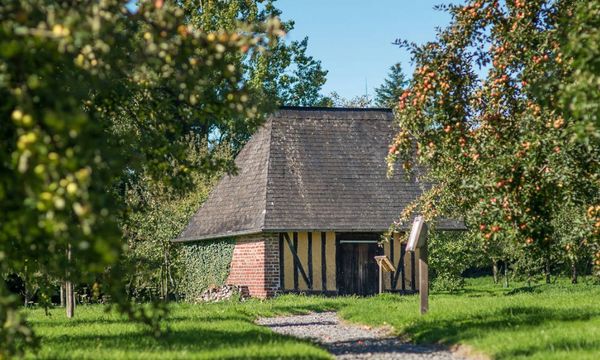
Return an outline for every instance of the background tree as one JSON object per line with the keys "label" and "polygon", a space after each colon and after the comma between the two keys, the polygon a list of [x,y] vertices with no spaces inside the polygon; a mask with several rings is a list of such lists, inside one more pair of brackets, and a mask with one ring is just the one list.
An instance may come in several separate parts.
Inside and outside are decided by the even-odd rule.
{"label": "background tree", "polygon": [[436,290],[449,291],[454,291],[464,287],[464,274],[468,269],[479,268],[484,264],[485,253],[481,248],[481,244],[478,240],[472,233],[439,231],[432,230],[428,235],[428,244],[430,251],[429,255],[430,263],[430,269],[432,277],[432,288]]}
{"label": "background tree", "polygon": [[[512,243],[512,252],[548,274],[559,235],[553,225],[565,203],[580,208],[597,204],[599,191],[598,164],[600,151],[597,146],[588,146],[572,140],[579,121],[563,109],[559,96],[562,84],[576,74],[570,66],[575,60],[562,49],[561,43],[572,30],[570,20],[579,1],[489,1],[468,1],[466,5],[441,7],[452,15],[451,25],[439,32],[436,41],[420,46],[403,43],[412,53],[416,68],[408,88],[401,96],[396,117],[400,129],[390,147],[388,159],[391,169],[399,161],[406,170],[422,165],[428,169],[423,180],[435,184],[415,204],[402,214],[401,219],[406,220],[413,211],[423,212],[430,219],[441,216],[464,218],[470,227],[479,231],[483,244]],[[581,225],[590,228],[591,223]]]}
{"label": "background tree", "polygon": [[[129,202],[131,209],[120,222],[130,249],[125,260],[136,269],[128,274],[129,293],[141,299],[178,297],[189,291],[189,282],[202,283],[201,279],[191,279],[191,275],[178,270],[180,261],[185,260],[188,246],[181,244],[172,244],[171,240],[177,237],[193,213],[202,204],[216,177],[222,174],[206,176],[201,169],[189,167],[189,176],[194,180],[187,186],[188,193],[168,191],[166,185],[153,183],[152,178],[139,170],[124,179],[127,191],[120,194]],[[258,50],[226,54],[227,61],[238,67],[255,95],[253,103],[262,112],[272,111],[278,105],[312,106],[318,104],[322,97],[319,93],[327,72],[322,69],[320,62],[307,55],[308,38],[299,41],[268,43],[268,52]],[[281,11],[275,7],[275,1],[195,1],[179,1],[180,6],[185,13],[186,22],[196,27],[212,31],[237,31],[240,21],[258,26],[269,18],[281,15]],[[199,126],[192,129],[197,136],[191,138],[186,157],[202,158],[210,154],[212,161],[232,160],[235,154],[252,134],[253,129],[245,127],[245,114],[230,113],[241,118],[231,118],[223,122],[232,125],[228,130],[216,122],[210,126]],[[221,86],[214,86],[212,97],[218,97],[223,90]],[[288,32],[293,30],[293,20],[281,25]],[[213,245],[228,247],[228,242]]]}
{"label": "background tree", "polygon": [[[118,221],[130,208],[123,195],[129,177],[147,175],[148,183],[183,188],[191,182],[189,169],[193,167],[209,174],[234,168],[232,160],[218,159],[211,150],[193,160],[185,156],[189,143],[188,135],[198,128],[214,128],[226,132],[242,131],[250,132],[263,121],[256,99],[260,94],[249,85],[242,69],[229,61],[233,54],[262,51],[281,34],[277,20],[239,28],[234,31],[205,31],[185,24],[183,10],[160,1],[143,2],[135,13],[128,12],[121,1],[48,2],[30,0],[1,3],[0,11],[0,116],[3,120],[0,137],[0,273],[43,274],[37,283],[39,300],[48,303],[53,279],[90,283],[102,280],[115,305],[132,318],[144,320],[157,332],[163,308],[154,306],[154,311],[132,305],[127,296],[120,274],[128,272],[120,260],[124,248]],[[21,352],[35,341],[31,331],[20,317],[14,297],[8,296],[3,280],[0,284],[0,358]]]}
{"label": "background tree", "polygon": [[366,95],[362,95],[351,98],[347,98],[343,97],[334,91],[329,94],[323,101],[322,106],[330,107],[353,108],[367,108],[372,107],[373,101]]}
{"label": "background tree", "polygon": [[[299,41],[271,43],[268,53],[260,52],[247,52],[237,56],[236,60],[254,88],[265,93],[265,99],[278,105],[301,106],[313,106],[321,103],[322,97],[319,92],[326,79],[327,71],[323,69],[320,62],[307,54],[308,38],[306,37]],[[234,30],[240,21],[246,23],[257,24],[263,22],[268,18],[281,16],[281,12],[276,6],[276,0],[242,0],[228,1],[206,0],[191,0],[180,3],[188,16],[190,23],[207,30]],[[282,29],[288,33],[294,30],[294,21],[282,22]]]}
{"label": "background tree", "polygon": [[[122,220],[123,235],[127,241],[128,249],[123,260],[133,270],[124,275],[128,284],[128,293],[139,301],[160,299],[167,300],[171,297],[179,298],[189,292],[190,286],[183,283],[199,283],[188,273],[192,270],[185,262],[187,254],[187,245],[172,242],[183,230],[200,205],[205,201],[215,181],[221,176],[223,172],[208,173],[199,169],[191,168],[189,190],[183,193],[169,190],[164,184],[157,184],[141,179],[129,182],[125,196],[131,210]],[[186,157],[193,162],[206,156],[209,148],[200,142],[204,141],[196,135],[190,135],[189,146]],[[231,150],[228,144],[221,143],[211,150],[220,159],[232,159]]]}
{"label": "background tree", "polygon": [[561,43],[561,48],[570,61],[569,65],[572,70],[561,85],[562,104],[564,109],[572,120],[578,124],[573,129],[577,139],[591,146],[597,146],[600,139],[600,91],[600,61],[598,57],[600,50],[597,45],[600,40],[600,1],[592,0],[590,1],[580,1],[571,16],[564,20],[567,31]]}
{"label": "background tree", "polygon": [[[596,0],[580,1],[571,17],[565,19],[565,23],[568,28],[566,35],[562,40],[561,47],[566,56],[572,60],[570,64],[572,71],[561,85],[561,97],[563,109],[573,122],[572,139],[593,152],[597,152],[600,147],[600,49],[597,45],[600,41],[600,1]],[[600,229],[600,195],[596,194],[595,200],[587,207],[587,220],[594,224],[592,232],[589,236],[593,241],[586,241],[591,244],[594,255],[595,274],[600,276]],[[598,171],[598,164],[597,160],[591,163],[594,169]],[[571,249],[578,249],[577,245],[571,243]],[[598,182],[598,175],[593,179]]]}
{"label": "background tree", "polygon": [[391,67],[388,76],[380,86],[375,90],[376,94],[375,101],[376,106],[381,107],[393,108],[397,106],[399,99],[405,88],[408,82],[402,70],[400,63],[397,63]]}

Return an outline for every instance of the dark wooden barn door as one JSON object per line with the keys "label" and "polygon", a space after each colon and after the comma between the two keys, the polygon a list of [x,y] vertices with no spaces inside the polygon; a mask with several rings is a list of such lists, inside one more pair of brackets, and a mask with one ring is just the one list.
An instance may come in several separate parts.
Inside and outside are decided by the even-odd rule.
{"label": "dark wooden barn door", "polygon": [[378,293],[378,267],[374,257],[380,254],[381,250],[377,244],[372,242],[368,243],[362,243],[355,240],[349,240],[357,242],[345,242],[343,235],[337,237],[338,242],[337,261],[338,277],[337,275],[339,293],[343,295],[349,295],[353,294],[360,295],[372,295]]}

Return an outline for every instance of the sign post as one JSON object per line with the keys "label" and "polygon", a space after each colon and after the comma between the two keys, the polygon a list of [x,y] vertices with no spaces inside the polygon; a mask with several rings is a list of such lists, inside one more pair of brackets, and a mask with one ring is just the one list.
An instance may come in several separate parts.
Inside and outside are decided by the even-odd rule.
{"label": "sign post", "polygon": [[428,252],[426,234],[424,243],[419,252],[419,283],[420,305],[420,313],[424,314],[428,312],[429,305],[428,300],[429,287],[428,264]]}
{"label": "sign post", "polygon": [[427,313],[429,307],[428,300],[429,287],[428,264],[427,233],[427,226],[422,216],[417,216],[414,220],[407,245],[405,250],[414,252],[417,249],[419,249],[419,257],[418,261],[419,271],[419,283],[420,305],[420,313],[423,314]]}

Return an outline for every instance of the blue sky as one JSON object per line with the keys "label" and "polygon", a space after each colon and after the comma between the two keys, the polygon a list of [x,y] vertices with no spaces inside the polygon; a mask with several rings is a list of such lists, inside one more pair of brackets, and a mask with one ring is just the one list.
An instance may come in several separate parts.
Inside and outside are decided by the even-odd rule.
{"label": "blue sky", "polygon": [[406,74],[410,74],[413,68],[407,51],[391,44],[397,38],[419,43],[435,39],[435,26],[443,27],[447,25],[450,19],[447,14],[433,9],[435,5],[449,2],[445,0],[279,0],[275,5],[282,10],[282,20],[294,19],[296,28],[287,36],[291,40],[299,40],[305,36],[309,37],[308,53],[322,62],[323,67],[329,71],[322,93],[327,94],[334,90],[344,97],[352,97],[365,94],[365,79],[368,85],[369,96],[374,95],[374,88],[382,83],[392,65],[397,62],[401,62]]}

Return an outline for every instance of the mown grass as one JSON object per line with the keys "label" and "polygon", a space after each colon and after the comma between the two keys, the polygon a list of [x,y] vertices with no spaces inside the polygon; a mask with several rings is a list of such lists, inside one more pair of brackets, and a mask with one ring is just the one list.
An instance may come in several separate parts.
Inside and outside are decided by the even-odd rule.
{"label": "mown grass", "polygon": [[600,359],[600,286],[591,284],[572,285],[565,281],[554,284],[527,286],[520,284],[504,290],[501,285],[494,285],[489,278],[470,280],[467,287],[457,294],[432,294],[430,301],[430,312],[425,316],[418,315],[418,298],[412,297],[379,296],[368,303],[369,312],[356,305],[343,307],[340,312],[343,317],[352,321],[377,325],[391,325],[399,335],[404,334],[417,343],[440,343],[448,345],[462,344],[467,345],[477,353],[484,354],[497,359]]}
{"label": "mown grass", "polygon": [[254,320],[260,316],[275,316],[280,314],[305,313],[312,311],[324,311],[334,308],[331,301],[321,298],[302,298],[286,297],[275,301],[258,301],[254,300],[243,303],[231,302],[198,305],[178,304],[173,305],[166,323],[168,330],[163,337],[156,339],[148,333],[148,329],[138,324],[127,321],[123,316],[113,312],[108,314],[103,307],[98,305],[77,307],[75,318],[70,320],[65,317],[63,309],[51,309],[49,317],[45,316],[43,310],[37,309],[29,312],[28,316],[37,334],[41,337],[42,345],[38,352],[28,354],[27,358],[44,359],[261,359],[331,359],[327,352],[309,342],[273,333],[267,328],[254,324]]}
{"label": "mown grass", "polygon": [[348,321],[377,326],[390,325],[398,335],[405,336],[418,343],[466,344],[476,352],[500,359],[600,359],[600,286],[589,284],[570,285],[565,282],[528,287],[518,283],[507,289],[493,284],[489,278],[470,280],[466,289],[456,294],[435,293],[431,295],[429,313],[425,316],[418,315],[418,296],[385,295],[368,298],[330,298],[299,296],[283,296],[273,300],[197,305],[175,304],[167,321],[170,330],[163,338],[156,340],[139,325],[128,322],[119,314],[107,313],[99,306],[78,306],[75,320],[66,320],[62,309],[53,309],[49,318],[40,310],[29,311],[29,318],[42,339],[42,346],[38,354],[29,354],[29,358],[52,359],[138,359],[289,358],[330,358],[324,350],[308,342],[276,334],[253,323],[257,317],[335,310]]}

